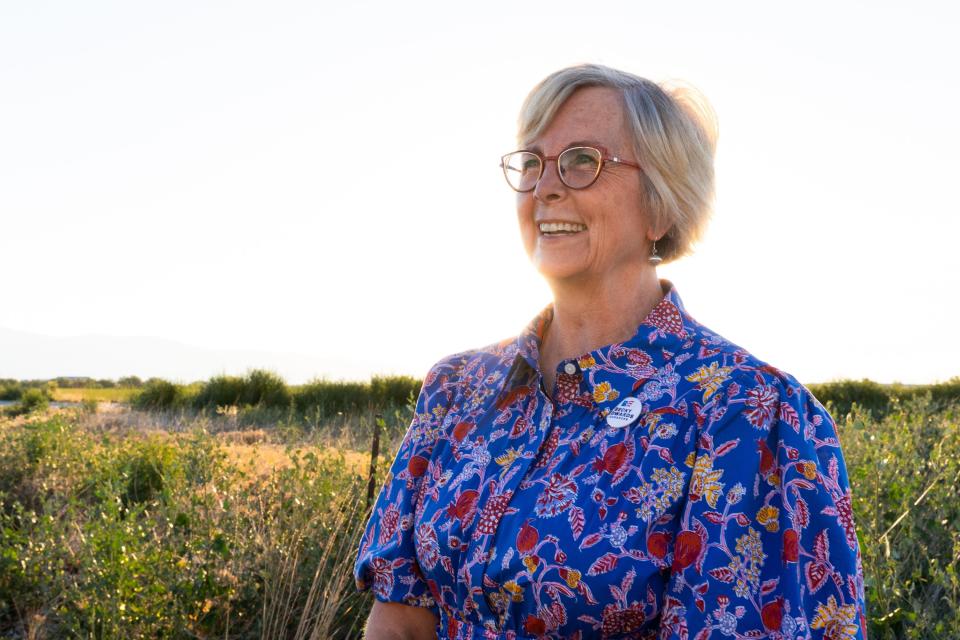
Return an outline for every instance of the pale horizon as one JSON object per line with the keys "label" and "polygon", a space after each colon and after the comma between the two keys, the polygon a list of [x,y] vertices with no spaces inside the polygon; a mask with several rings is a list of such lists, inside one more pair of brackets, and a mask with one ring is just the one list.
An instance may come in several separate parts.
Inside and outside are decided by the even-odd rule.
{"label": "pale horizon", "polygon": [[[458,9],[442,3],[321,5],[305,2],[135,5],[124,2],[49,2],[0,6],[0,267],[7,276],[0,301],[0,378],[159,376],[160,360],[110,375],[50,370],[85,366],[13,332],[51,338],[142,336],[211,352],[161,364],[166,378],[189,380],[266,365],[295,384],[314,376],[364,380],[372,374],[422,375],[443,356],[514,336],[550,301],[550,291],[522,252],[511,193],[497,166],[500,154],[513,148],[516,113],[527,91],[547,73],[570,64],[596,61],[660,81],[680,79],[700,89],[719,119],[716,212],[695,254],[657,270],[675,285],[689,313],[707,327],[805,383],[867,378],[881,383],[932,383],[960,376],[960,344],[949,335],[960,323],[960,211],[955,199],[960,98],[952,62],[960,58],[958,8],[940,3],[809,3],[788,11],[764,3],[656,5],[613,3],[586,15],[565,1],[521,6],[498,2]],[[130,366],[122,347],[86,365],[92,372]],[[417,169],[438,149],[451,150],[453,160],[425,176]],[[240,352],[262,362],[230,362]]]}

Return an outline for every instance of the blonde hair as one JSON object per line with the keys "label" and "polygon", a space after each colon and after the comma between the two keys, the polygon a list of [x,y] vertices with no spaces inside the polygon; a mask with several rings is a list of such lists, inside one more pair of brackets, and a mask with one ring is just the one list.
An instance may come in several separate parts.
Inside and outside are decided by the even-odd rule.
{"label": "blonde hair", "polygon": [[597,64],[571,66],[552,73],[535,86],[523,102],[518,123],[518,138],[522,146],[541,134],[550,123],[563,103],[579,88],[597,86],[615,89],[621,93],[637,159],[642,168],[642,207],[648,212],[655,227],[667,230],[657,244],[657,252],[666,263],[692,253],[693,245],[702,237],[712,212],[714,197],[714,158],[718,132],[716,116],[703,94],[691,86],[675,82],[656,83],[632,74]]}

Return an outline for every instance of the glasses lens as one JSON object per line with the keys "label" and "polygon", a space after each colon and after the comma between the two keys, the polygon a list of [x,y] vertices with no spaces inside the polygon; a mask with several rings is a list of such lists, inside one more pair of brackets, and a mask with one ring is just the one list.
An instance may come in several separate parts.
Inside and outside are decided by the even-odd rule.
{"label": "glasses lens", "polygon": [[540,174],[540,158],[531,152],[518,151],[504,157],[503,169],[507,180],[511,187],[519,191],[531,191],[535,186]]}
{"label": "glasses lens", "polygon": [[558,166],[561,178],[568,187],[575,189],[584,188],[593,183],[600,171],[601,155],[599,150],[589,147],[573,147],[564,151],[558,158]]}

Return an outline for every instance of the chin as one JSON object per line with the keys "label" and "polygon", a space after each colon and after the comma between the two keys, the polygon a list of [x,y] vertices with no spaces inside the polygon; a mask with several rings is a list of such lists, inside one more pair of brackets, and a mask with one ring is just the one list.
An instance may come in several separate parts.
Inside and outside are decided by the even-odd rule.
{"label": "chin", "polygon": [[534,259],[534,266],[540,275],[549,280],[561,280],[570,278],[579,275],[582,270],[575,265],[567,264],[560,264],[553,262],[542,262]]}

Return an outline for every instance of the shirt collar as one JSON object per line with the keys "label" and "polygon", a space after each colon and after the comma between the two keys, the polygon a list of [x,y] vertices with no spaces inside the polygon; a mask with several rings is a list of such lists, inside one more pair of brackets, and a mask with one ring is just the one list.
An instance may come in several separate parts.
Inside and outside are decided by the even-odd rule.
{"label": "shirt collar", "polygon": [[[619,394],[614,387],[622,387],[624,371],[636,380],[633,390],[652,378],[672,360],[674,356],[695,333],[696,322],[687,312],[676,288],[670,280],[660,278],[659,282],[664,296],[639,325],[634,335],[627,341],[611,344],[563,361],[561,367],[568,363],[576,363],[578,375],[586,382],[585,389],[592,393],[593,403],[601,409],[619,402]],[[535,317],[515,339],[514,355],[505,385],[506,390],[517,384],[529,384],[539,370],[539,348],[546,329],[553,318],[554,307],[552,301]],[[619,384],[612,385],[616,378]]]}

